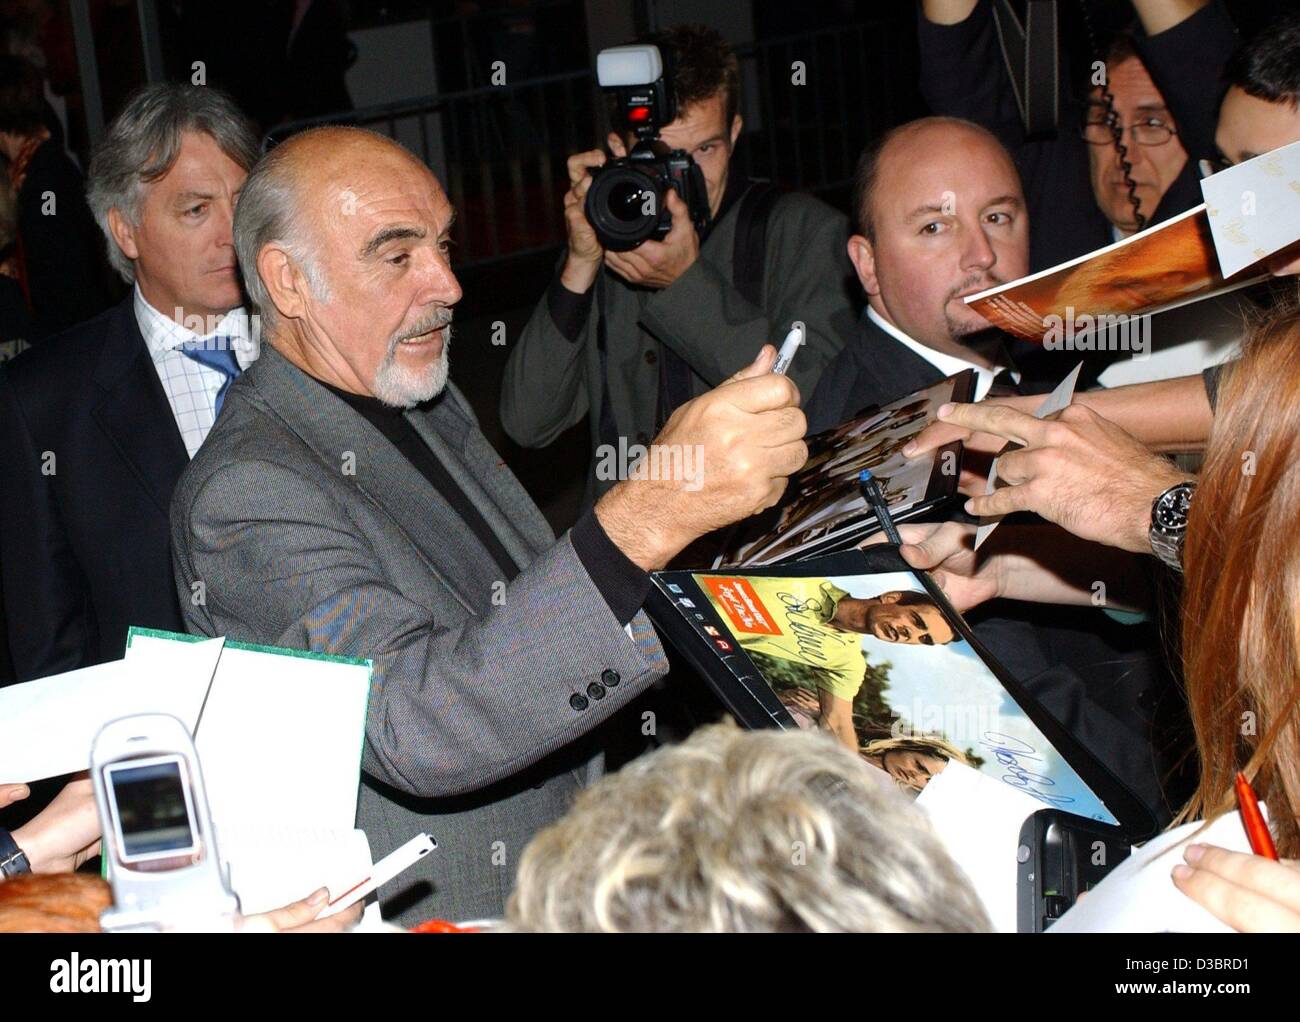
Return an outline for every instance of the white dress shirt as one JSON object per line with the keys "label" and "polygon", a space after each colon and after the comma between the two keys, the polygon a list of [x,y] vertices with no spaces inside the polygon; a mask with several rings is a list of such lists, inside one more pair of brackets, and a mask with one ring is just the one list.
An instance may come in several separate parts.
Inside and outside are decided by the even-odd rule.
{"label": "white dress shirt", "polygon": [[215,420],[215,399],[226,379],[224,374],[187,356],[179,349],[182,344],[195,340],[219,336],[231,338],[237,362],[243,371],[257,359],[257,348],[251,336],[249,319],[243,307],[228,312],[216,325],[215,329],[200,334],[182,325],[153,307],[144,297],[137,283],[134,289],[134,312],[188,453],[191,459],[206,438]]}
{"label": "white dress shirt", "polygon": [[[944,376],[951,376],[969,368],[976,372],[976,382],[973,400],[980,401],[987,395],[997,374],[1008,368],[1002,365],[986,368],[954,355],[930,348],[914,340],[886,320],[869,306],[867,310],[868,317],[882,330],[936,368]],[[1020,373],[1012,370],[1009,375],[1016,383],[1020,382]]]}

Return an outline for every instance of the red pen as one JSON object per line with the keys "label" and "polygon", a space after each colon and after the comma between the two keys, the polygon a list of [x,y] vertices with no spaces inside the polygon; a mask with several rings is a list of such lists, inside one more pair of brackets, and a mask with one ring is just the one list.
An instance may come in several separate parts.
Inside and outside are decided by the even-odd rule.
{"label": "red pen", "polygon": [[1244,774],[1238,771],[1235,778],[1235,789],[1242,823],[1254,853],[1272,861],[1278,861],[1278,855],[1266,822],[1260,809],[1258,799]]}

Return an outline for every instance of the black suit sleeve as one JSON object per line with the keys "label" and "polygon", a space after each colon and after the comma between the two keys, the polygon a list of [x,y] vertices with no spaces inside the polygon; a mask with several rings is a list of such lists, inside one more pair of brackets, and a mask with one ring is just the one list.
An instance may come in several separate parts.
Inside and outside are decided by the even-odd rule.
{"label": "black suit sleeve", "polygon": [[1166,101],[1178,128],[1179,137],[1194,168],[1198,159],[1214,157],[1216,150],[1214,140],[1219,107],[1225,88],[1222,79],[1223,70],[1238,42],[1234,24],[1220,0],[1215,0],[1174,27],[1152,36],[1137,32],[1136,44],[1140,57]]}
{"label": "black suit sleeve", "polygon": [[100,261],[102,242],[84,198],[83,181],[65,156],[43,154],[40,162],[23,186],[19,203],[19,235],[22,243],[33,312],[32,340],[54,335],[100,313],[110,304]]}
{"label": "black suit sleeve", "polygon": [[1236,359],[1228,362],[1207,367],[1202,371],[1202,375],[1207,397],[1212,413],[1217,412],[1218,397],[1223,381],[1236,363]]}
{"label": "black suit sleeve", "polygon": [[579,519],[570,532],[570,538],[579,559],[612,613],[621,624],[626,626],[643,606],[651,588],[650,576],[626,556],[610,539],[592,509]]}
{"label": "black suit sleeve", "polygon": [[81,667],[92,661],[95,644],[86,583],[77,560],[67,540],[52,491],[59,465],[45,459],[35,444],[16,394],[5,372],[0,372],[0,485],[0,565],[11,653],[17,680],[24,681]]}
{"label": "black suit sleeve", "polygon": [[1025,132],[1008,75],[1000,55],[994,20],[987,0],[981,0],[964,21],[950,25],[942,25],[929,21],[918,3],[918,37],[921,72],[920,85],[922,95],[933,114],[965,118],[991,130],[1013,154],[1025,143]]}

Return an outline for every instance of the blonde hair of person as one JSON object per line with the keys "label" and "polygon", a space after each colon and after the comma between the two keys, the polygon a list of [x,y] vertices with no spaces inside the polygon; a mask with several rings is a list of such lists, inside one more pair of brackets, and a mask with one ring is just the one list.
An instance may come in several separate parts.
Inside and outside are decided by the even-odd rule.
{"label": "blonde hair of person", "polygon": [[872,768],[827,735],[811,731],[742,732],[730,723],[702,728],[680,745],[666,747],[637,760],[583,792],[567,815],[535,836],[523,854],[503,929],[538,932],[980,932],[991,928],[984,909],[964,875],[946,854],[920,810],[872,774]]}
{"label": "blonde hair of person", "polygon": [[873,758],[881,758],[888,752],[916,752],[927,755],[933,755],[944,759],[969,765],[968,757],[947,740],[937,735],[909,734],[902,736],[878,739],[869,742],[862,746],[861,751],[863,755]]}

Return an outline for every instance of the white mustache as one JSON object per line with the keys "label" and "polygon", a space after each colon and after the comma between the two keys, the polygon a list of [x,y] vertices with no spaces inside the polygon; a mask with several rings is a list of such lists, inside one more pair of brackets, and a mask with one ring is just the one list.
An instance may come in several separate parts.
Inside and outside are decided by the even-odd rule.
{"label": "white mustache", "polygon": [[389,353],[393,352],[398,344],[430,332],[448,326],[452,321],[454,312],[450,309],[441,309],[432,314],[429,318],[406,331],[393,337],[389,344]]}

